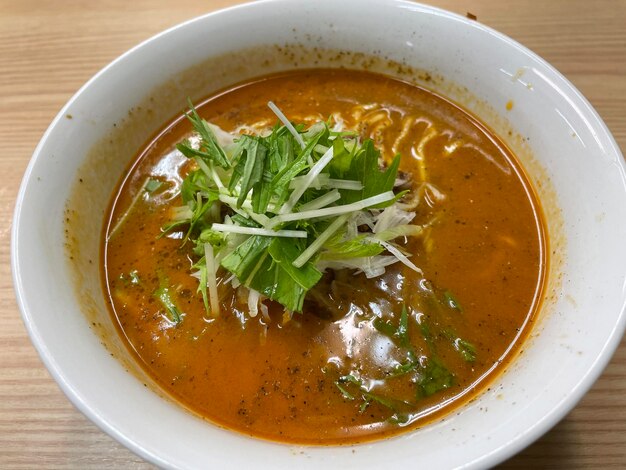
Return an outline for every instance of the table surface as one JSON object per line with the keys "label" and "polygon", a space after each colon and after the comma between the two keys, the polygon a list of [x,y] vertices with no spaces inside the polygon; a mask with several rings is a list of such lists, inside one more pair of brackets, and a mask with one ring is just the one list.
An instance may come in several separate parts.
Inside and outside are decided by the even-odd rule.
{"label": "table surface", "polygon": [[[0,0],[0,149],[0,174],[5,176],[0,189],[0,226],[0,422],[0,468],[28,468],[135,469],[151,467],[97,428],[70,404],[45,369],[28,338],[16,304],[10,272],[10,222],[20,181],[34,148],[52,119],[74,92],[96,72],[126,50],[161,30],[198,15],[236,3],[232,0],[108,0],[90,1]],[[518,0],[511,2],[492,0],[431,0],[431,4],[462,14],[473,13],[482,22],[516,39],[549,61],[577,86],[602,116],[622,149],[626,151],[626,0]],[[620,348],[598,382],[580,403],[561,423],[530,447],[504,464],[504,468],[554,467],[575,468],[626,468],[626,341],[622,341]]]}

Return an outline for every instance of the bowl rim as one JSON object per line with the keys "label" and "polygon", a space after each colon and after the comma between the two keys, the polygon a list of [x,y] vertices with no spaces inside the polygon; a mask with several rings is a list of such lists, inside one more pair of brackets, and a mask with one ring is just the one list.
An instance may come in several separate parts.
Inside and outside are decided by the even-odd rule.
{"label": "bowl rim", "polygon": [[[171,463],[151,452],[121,432],[104,417],[96,412],[67,379],[63,371],[48,349],[27,307],[20,267],[20,253],[19,232],[22,208],[28,182],[32,178],[35,165],[42,156],[42,149],[52,133],[74,102],[96,81],[109,70],[148,44],[197,22],[253,7],[263,8],[267,5],[274,6],[294,0],[257,0],[227,7],[204,14],[179,23],[153,35],[128,50],[103,67],[75,92],[56,115],[44,133],[33,152],[21,182],[15,204],[11,232],[11,264],[13,283],[19,310],[29,336],[43,363],[63,392],[76,408],[107,434],[141,457],[159,466],[170,467]],[[619,345],[626,329],[626,293],[623,292],[621,309],[614,326],[605,340],[601,350],[590,367],[578,379],[577,386],[542,418],[504,446],[499,447],[489,454],[468,463],[462,468],[472,468],[495,465],[514,455],[541,437],[569,413],[589,390],[605,369]],[[488,34],[516,49],[530,59],[540,64],[560,79],[564,91],[581,105],[581,112],[589,118],[595,130],[599,130],[609,147],[607,151],[620,157],[618,167],[626,186],[626,163],[617,143],[599,114],[577,88],[562,74],[542,57],[513,39],[482,23],[443,9],[407,0],[381,0],[377,3],[393,6],[406,6],[424,13],[435,14],[462,22],[466,25]],[[331,449],[337,446],[326,446]]]}

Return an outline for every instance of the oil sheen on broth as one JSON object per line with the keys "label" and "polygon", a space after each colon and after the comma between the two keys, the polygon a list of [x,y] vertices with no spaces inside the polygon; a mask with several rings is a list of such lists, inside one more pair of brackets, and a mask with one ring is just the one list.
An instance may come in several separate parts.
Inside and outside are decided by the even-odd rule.
{"label": "oil sheen on broth", "polygon": [[[246,303],[231,287],[219,286],[224,309],[218,318],[208,317],[191,271],[191,246],[181,246],[181,233],[159,238],[170,206],[180,205],[177,194],[190,162],[173,147],[191,132],[190,124],[181,116],[165,128],[139,155],[112,201],[110,221],[125,220],[112,236],[104,234],[105,289],[115,318],[133,353],[156,382],[180,403],[213,422],[250,435],[285,442],[323,444],[356,442],[393,435],[442,416],[474,396],[501,370],[526,335],[538,307],[545,275],[545,234],[537,200],[514,156],[490,131],[457,106],[424,89],[380,75],[357,71],[315,70],[268,76],[210,97],[197,109],[203,118],[229,132],[243,132],[272,126],[278,121],[266,104],[272,99],[293,122],[309,123],[330,119],[371,138],[386,159],[402,153],[401,169],[420,200],[414,224],[426,224],[425,235],[408,243],[412,261],[423,270],[423,277],[399,262],[387,268],[385,275],[370,280],[344,269],[325,276],[308,296],[302,313],[285,322],[283,308],[268,302],[271,321],[246,316]],[[165,275],[183,315],[183,321],[174,326],[154,295]],[[398,375],[404,354],[398,346],[398,328],[404,320],[406,333],[424,368]],[[155,193],[135,197],[148,176],[164,183]]]}

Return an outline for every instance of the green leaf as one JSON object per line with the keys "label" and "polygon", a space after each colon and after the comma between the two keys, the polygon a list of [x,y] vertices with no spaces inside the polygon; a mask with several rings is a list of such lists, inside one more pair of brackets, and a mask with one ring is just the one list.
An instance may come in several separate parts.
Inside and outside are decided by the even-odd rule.
{"label": "green leaf", "polygon": [[409,373],[418,368],[420,364],[419,361],[411,359],[397,366],[393,369],[389,375],[391,377],[396,377],[404,375]]}
{"label": "green leaf", "polygon": [[463,310],[455,296],[453,295],[451,291],[447,290],[444,293],[444,300],[446,304],[447,305],[451,308],[459,311],[462,312]]}
{"label": "green leaf", "polygon": [[346,383],[350,383],[360,386],[358,387],[362,386],[362,381],[356,377],[352,374],[346,374],[348,375],[341,376],[339,380],[342,382]]}
{"label": "green leaf", "polygon": [[367,408],[370,404],[371,403],[371,399],[368,398],[364,399],[364,400],[359,408],[359,412],[362,413],[364,413]]}
{"label": "green leaf", "polygon": [[420,330],[426,342],[427,342],[431,349],[435,348],[434,347],[433,338],[431,331],[430,326],[424,319],[420,325]]}
{"label": "green leaf", "polygon": [[[237,143],[241,148],[241,153],[235,171],[241,175],[236,180],[232,177],[228,187],[232,192],[239,182],[240,188],[237,202],[237,206],[240,207],[246,199],[248,194],[256,184],[261,182],[263,177],[265,158],[267,154],[267,148],[264,144],[262,138],[243,135]],[[259,199],[258,191],[264,187],[260,185],[257,189],[257,202]]]}
{"label": "green leaf", "polygon": [[240,198],[243,196],[242,202],[244,200],[254,184],[261,181],[263,174],[264,162],[267,151],[262,138],[244,135],[239,139],[243,149],[242,157],[245,161],[242,173],[241,181]]}
{"label": "green leaf", "polygon": [[320,258],[326,260],[335,260],[376,256],[384,251],[384,247],[377,243],[371,241],[364,235],[360,235],[351,239],[324,245],[324,250],[320,254]]}
{"label": "green leaf", "polygon": [[409,192],[410,191],[406,190],[395,194],[394,198],[382,203],[376,205],[371,207],[372,208],[379,209],[383,209],[394,204],[404,197],[405,195],[409,193]]}
{"label": "green leaf", "polygon": [[[376,149],[372,141],[368,138],[357,151],[349,153],[344,149],[339,148],[339,159],[331,165],[329,170],[332,177],[360,181],[364,188],[360,191],[341,190],[343,204],[355,202],[393,189],[400,161],[400,155],[396,156],[388,167],[382,171],[379,167],[380,152]],[[374,207],[379,208],[384,207],[390,203],[384,203]],[[348,159],[350,163],[346,170]]]}
{"label": "green leaf", "polygon": [[399,166],[400,160],[400,155],[396,155],[392,162],[384,171],[379,171],[378,166],[379,152],[376,150],[371,141],[367,141],[365,145],[365,150],[368,154],[367,160],[370,166],[364,171],[363,186],[363,198],[370,197],[393,189],[394,184]]}
{"label": "green leaf", "polygon": [[271,299],[280,303],[289,310],[295,312],[301,312],[306,292],[318,282],[322,275],[310,261],[300,268],[294,267],[292,263],[304,250],[305,244],[300,240],[292,240],[281,238],[274,238],[269,247],[270,258],[265,260],[265,263],[251,282],[252,287]]}
{"label": "green leaf", "polygon": [[199,150],[193,148],[188,140],[184,140],[176,145],[176,149],[180,151],[184,156],[190,159],[199,158],[207,164],[214,161],[214,158],[212,154]]}
{"label": "green leaf", "polygon": [[212,190],[207,193],[206,200],[200,192],[196,193],[196,200],[194,204],[191,204],[193,207],[192,215],[189,223],[189,227],[184,239],[184,243],[190,236],[195,229],[198,228],[202,229],[205,222],[206,222],[205,217],[213,204],[218,198],[218,193]]}
{"label": "green leaf", "polygon": [[396,327],[389,321],[385,321],[377,317],[373,322],[373,327],[381,333],[392,339],[396,332]]}
{"label": "green leaf", "polygon": [[239,214],[233,214],[235,215],[231,216],[231,220],[234,224],[245,227],[259,227],[259,223],[258,225],[253,219],[247,218]]}
{"label": "green leaf", "polygon": [[271,196],[271,175],[269,176],[265,173],[263,173],[261,180],[254,184],[252,191],[252,208],[255,213],[260,214],[264,214],[267,210]]}
{"label": "green leaf", "polygon": [[160,286],[154,293],[154,297],[157,298],[165,309],[168,315],[170,320],[175,324],[179,324],[182,320],[182,316],[181,312],[174,302],[171,295],[168,287]]}
{"label": "green leaf", "polygon": [[427,397],[432,395],[438,392],[449,388],[454,385],[454,376],[443,364],[439,359],[431,357],[428,360],[426,367],[422,370],[420,378],[417,383],[418,387],[418,398]]}
{"label": "green leaf", "polygon": [[195,203],[196,201],[196,193],[201,192],[208,192],[211,190],[211,186],[205,174],[199,170],[194,170],[188,174],[188,175],[183,181],[181,187],[181,196],[184,204]]}
{"label": "green leaf", "polygon": [[402,347],[410,347],[410,339],[408,335],[408,312],[406,308],[406,304],[403,304],[399,324],[396,332],[396,336],[397,336]]}
{"label": "green leaf", "polygon": [[337,137],[333,142],[333,158],[328,167],[330,174],[337,178],[343,178],[345,174],[349,171],[353,155],[352,153],[347,150],[343,139]]}
{"label": "green leaf", "polygon": [[204,257],[204,243],[210,243],[214,248],[216,253],[221,249],[227,245],[226,237],[224,233],[215,231],[210,228],[204,228],[201,232],[197,239],[194,240],[194,253],[199,256]]}
{"label": "green leaf", "polygon": [[474,362],[476,359],[476,349],[474,345],[458,337],[454,342],[455,349],[458,351],[466,362]]}
{"label": "green leaf", "polygon": [[301,151],[294,160],[281,168],[275,175],[271,181],[271,191],[280,197],[282,196],[281,200],[286,200],[289,185],[291,180],[307,169],[309,165],[308,160],[312,153],[314,148],[318,143],[324,133],[322,132],[313,137]]}
{"label": "green leaf", "polygon": [[373,325],[377,330],[396,342],[401,347],[407,349],[412,352],[413,350],[408,331],[408,312],[404,303],[403,305],[397,328],[388,320],[386,321],[378,317],[373,320]]}
{"label": "green leaf", "polygon": [[155,179],[149,179],[146,184],[145,186],[145,190],[150,193],[151,193],[159,189],[163,184],[163,182]]}
{"label": "green leaf", "polygon": [[[212,162],[226,169],[231,166],[224,151],[218,143],[214,134],[207,122],[199,116],[190,99],[188,102],[190,110],[187,116],[193,127],[200,137],[200,148],[197,152],[194,150],[194,155],[204,159],[207,163]],[[182,145],[188,150],[193,150],[189,145]],[[187,156],[184,151],[180,149],[177,144],[177,147],[183,154]]]}
{"label": "green leaf", "polygon": [[[395,412],[401,407],[406,406],[411,404],[406,401],[388,397],[369,391],[365,386],[362,380],[351,374],[348,374],[340,377],[336,384],[339,389],[346,398],[351,397],[355,397],[357,393],[361,395],[363,402],[360,408],[360,412],[363,412],[371,402],[375,402]],[[348,390],[348,386],[352,386],[358,390],[357,392],[353,393]],[[342,384],[347,384],[344,388]]]}
{"label": "green leaf", "polygon": [[207,291],[207,277],[208,275],[206,266],[205,257],[203,257],[193,266],[199,270],[200,276],[199,283],[196,291],[201,293],[206,313],[209,311],[209,301]]}
{"label": "green leaf", "polygon": [[321,272],[314,267],[313,263],[308,262],[300,268],[296,268],[292,263],[304,250],[305,246],[301,241],[290,240],[285,238],[274,238],[269,247],[269,252],[277,266],[283,270],[293,281],[306,290],[310,289],[318,282],[322,275]]}
{"label": "green leaf", "polygon": [[254,289],[271,299],[280,303],[289,310],[296,312],[301,312],[306,292],[316,284],[322,276],[310,261],[300,268],[293,267],[292,263],[304,249],[304,244],[295,240],[257,236],[253,236],[248,239],[222,260],[221,265],[234,274],[246,286]]}
{"label": "green leaf", "polygon": [[268,162],[267,167],[271,176],[278,174],[284,168],[292,163],[295,158],[295,150],[298,146],[290,132],[283,126],[276,126],[271,134],[267,137],[268,157]]}
{"label": "green leaf", "polygon": [[352,401],[353,400],[356,398],[344,388],[339,382],[340,381],[334,381],[335,384],[345,398]]}
{"label": "green leaf", "polygon": [[397,411],[399,404],[407,404],[406,402],[397,400],[390,398],[385,397],[381,395],[366,391],[362,391],[363,396],[371,401],[374,401],[386,407],[395,412]]}
{"label": "green leaf", "polygon": [[261,261],[268,255],[267,250],[272,240],[270,237],[256,236],[251,236],[223,259],[220,264],[226,269],[237,276],[240,281],[246,285],[250,276]]}

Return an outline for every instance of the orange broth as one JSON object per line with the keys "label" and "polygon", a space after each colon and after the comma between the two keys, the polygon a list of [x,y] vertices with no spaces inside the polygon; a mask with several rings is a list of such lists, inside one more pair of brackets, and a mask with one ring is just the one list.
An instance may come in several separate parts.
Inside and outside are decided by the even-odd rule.
{"label": "orange broth", "polygon": [[[331,117],[374,141],[385,159],[402,153],[401,170],[412,176],[412,189],[422,196],[414,223],[428,225],[424,236],[405,245],[413,262],[423,270],[423,277],[398,262],[373,280],[346,270],[325,277],[315,291],[316,298],[305,302],[304,311],[286,322],[281,307],[268,302],[271,320],[246,315],[246,302],[222,282],[219,289],[223,310],[218,318],[208,317],[191,271],[194,258],[189,244],[181,246],[181,233],[158,238],[168,218],[168,208],[182,204],[178,195],[181,180],[191,165],[173,146],[191,133],[191,124],[180,115],[142,149],[117,191],[111,205],[109,229],[127,212],[126,219],[111,237],[105,232],[103,247],[105,290],[114,318],[131,351],[153,379],[179,403],[212,422],[249,435],[283,442],[317,444],[353,443],[390,436],[440,418],[485,389],[518,350],[536,315],[546,275],[546,235],[538,202],[521,167],[507,147],[482,124],[455,105],[425,89],[381,75],[347,70],[310,70],[274,75],[234,87],[207,99],[197,108],[202,117],[228,131],[245,130],[249,125],[272,126],[278,121],[266,104],[272,99],[293,122],[311,123]],[[409,381],[390,373],[402,361],[391,337],[375,327],[376,320],[398,325],[403,304],[408,310],[408,334],[417,352],[427,358],[434,353],[450,379],[442,390],[415,393],[420,371]],[[178,325],[172,324],[154,294],[165,275],[184,318]],[[398,413],[339,379],[353,371],[366,378],[372,396],[392,397],[402,410]],[[127,210],[148,176],[166,183],[153,195],[143,195]],[[459,339],[471,344],[476,351],[473,362],[460,353]]]}

